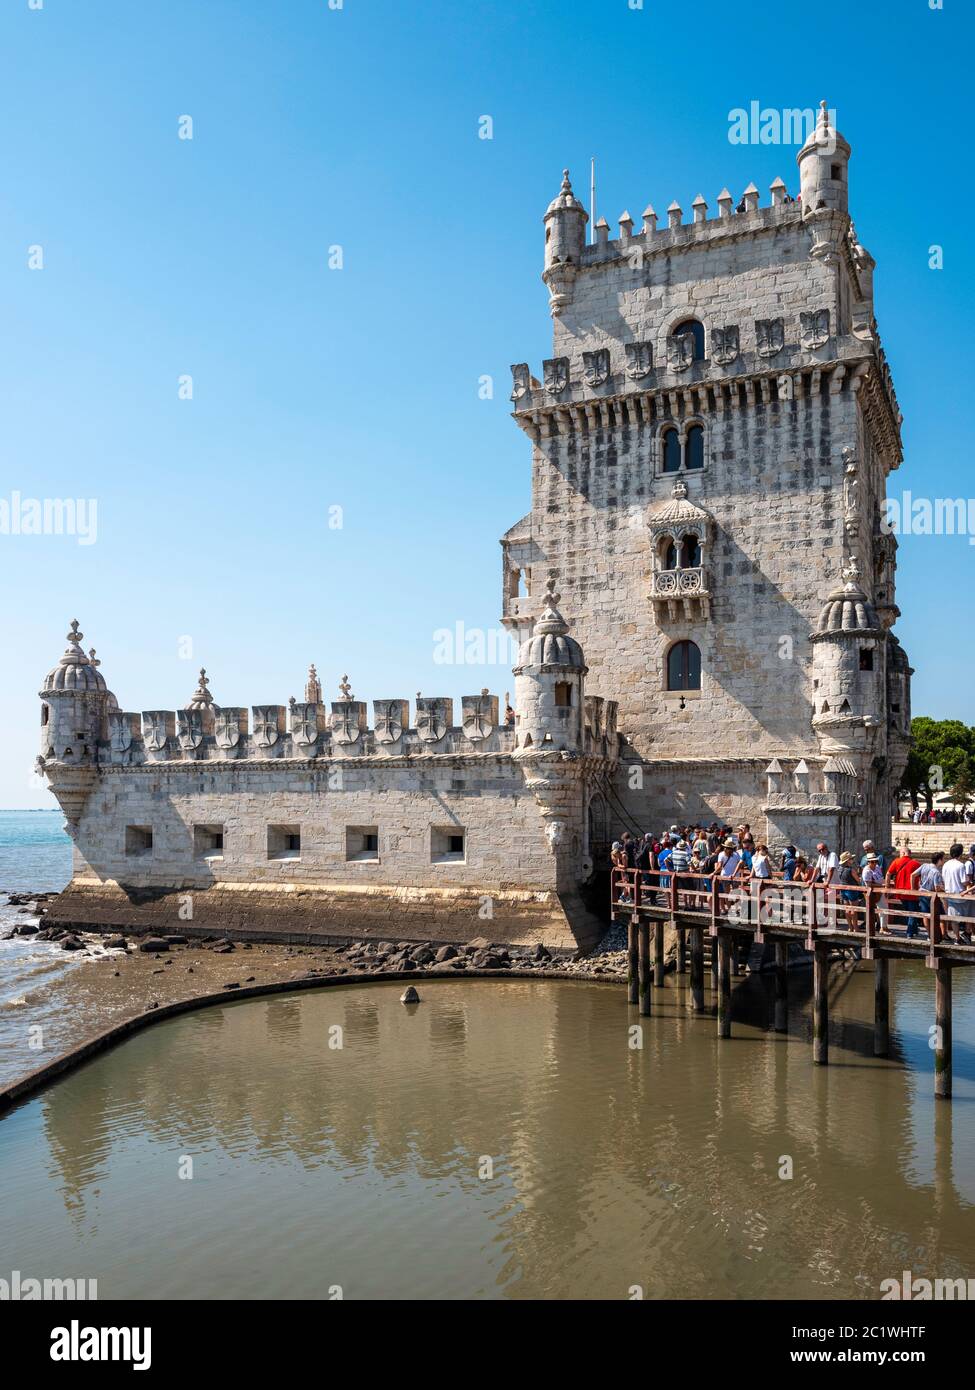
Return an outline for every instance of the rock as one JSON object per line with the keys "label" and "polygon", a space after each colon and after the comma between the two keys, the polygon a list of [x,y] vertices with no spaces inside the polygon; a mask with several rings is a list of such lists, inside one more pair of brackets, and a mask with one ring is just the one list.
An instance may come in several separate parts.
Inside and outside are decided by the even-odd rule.
{"label": "rock", "polygon": [[84,949],[84,942],[75,936],[69,935],[63,938],[60,943],[61,949],[73,951]]}
{"label": "rock", "polygon": [[177,934],[167,934],[164,939],[171,945],[182,945],[187,943],[187,937]]}
{"label": "rock", "polygon": [[138,948],[140,952],[147,953],[168,951],[169,947],[168,941],[160,937],[149,937],[139,942]]}
{"label": "rock", "polygon": [[159,1001],[150,1001],[146,1008],[149,1010],[154,1010],[159,1008]]}
{"label": "rock", "polygon": [[421,947],[413,953],[413,959],[416,964],[421,965],[427,964],[435,959],[433,951],[425,947]]}
{"label": "rock", "polygon": [[127,945],[126,937],[120,935],[107,937],[104,943],[106,949],[125,949]]}
{"label": "rock", "polygon": [[377,944],[376,950],[379,954],[388,955],[392,954],[397,949],[391,942],[383,941]]}
{"label": "rock", "polygon": [[33,924],[23,924],[15,927],[14,930],[17,936],[25,937],[38,933],[39,929],[37,925]]}
{"label": "rock", "polygon": [[479,937],[471,940],[468,944],[466,950],[475,952],[489,948],[491,944],[485,937]]}
{"label": "rock", "polygon": [[458,951],[453,945],[443,945],[436,953],[435,958],[437,962],[443,962],[452,960],[458,956]]}
{"label": "rock", "polygon": [[480,950],[472,957],[472,963],[475,968],[480,969],[496,969],[502,967],[502,959],[496,954],[487,950]]}
{"label": "rock", "polygon": [[400,997],[400,1002],[406,1004],[415,1004],[420,1002],[420,997],[415,987],[410,985]]}
{"label": "rock", "polygon": [[234,949],[233,945],[230,943],[226,943],[226,944],[214,946],[212,949],[213,953],[222,954],[232,953]]}
{"label": "rock", "polygon": [[549,961],[553,958],[550,951],[540,943],[536,947],[534,953],[534,960],[542,960]]}
{"label": "rock", "polygon": [[252,976],[249,976],[245,981],[245,983],[255,982],[256,977]]}
{"label": "rock", "polygon": [[232,990],[241,988],[239,982],[229,982],[222,985],[223,989],[228,990]]}

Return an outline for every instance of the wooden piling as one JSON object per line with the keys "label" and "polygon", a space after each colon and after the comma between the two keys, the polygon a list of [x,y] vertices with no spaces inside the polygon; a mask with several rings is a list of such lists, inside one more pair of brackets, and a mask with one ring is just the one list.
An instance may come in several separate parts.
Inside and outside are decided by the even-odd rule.
{"label": "wooden piling", "polygon": [[653,984],[654,988],[664,988],[664,920],[657,920],[654,924],[654,939]]}
{"label": "wooden piling", "polygon": [[687,971],[687,954],[686,929],[675,925],[677,941],[676,969],[678,974],[685,974]]}
{"label": "wooden piling", "polygon": [[817,941],[814,946],[813,991],[813,1064],[828,1065],[828,1011],[829,945]]}
{"label": "wooden piling", "polygon": [[651,1016],[651,988],[650,977],[651,973],[650,944],[649,936],[650,929],[648,920],[643,920],[639,923],[638,932],[638,967],[639,989],[639,1006],[640,1014],[644,1016]]}
{"label": "wooden piling", "polygon": [[950,1098],[952,1093],[952,999],[951,962],[942,959],[938,961],[935,974],[935,1097],[940,1098]]}
{"label": "wooden piling", "polygon": [[718,973],[717,1029],[719,1037],[728,1039],[731,1035],[731,940],[728,932],[720,929],[717,941]]}
{"label": "wooden piling", "polygon": [[628,971],[628,1003],[633,1004],[639,1003],[638,956],[638,931],[637,918],[633,916],[629,919],[627,933]]}
{"label": "wooden piling", "polygon": [[775,942],[775,964],[774,979],[775,983],[773,1028],[775,1032],[784,1033],[788,1031],[788,942]]}
{"label": "wooden piling", "polygon": [[889,959],[879,956],[875,958],[874,1027],[874,1055],[878,1057],[887,1057],[889,1052]]}
{"label": "wooden piling", "polygon": [[703,929],[698,926],[690,928],[690,1007],[693,1012],[700,1013],[704,1011],[704,954]]}

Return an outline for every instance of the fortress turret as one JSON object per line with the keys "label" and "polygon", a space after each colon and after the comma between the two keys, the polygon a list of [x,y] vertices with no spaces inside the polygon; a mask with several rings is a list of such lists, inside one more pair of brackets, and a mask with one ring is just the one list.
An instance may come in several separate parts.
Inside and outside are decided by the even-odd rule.
{"label": "fortress turret", "polygon": [[848,166],[851,153],[850,145],[830,121],[825,101],[823,101],[815,130],[797,155],[800,174],[802,211],[804,219],[823,212],[835,211],[848,214]]}
{"label": "fortress turret", "polygon": [[71,765],[82,765],[96,762],[98,741],[108,739],[108,715],[119,708],[115,696],[108,689],[93,650],[87,656],[81,645],[84,638],[75,619],[67,636],[68,645],[59,662],[46,676],[39,694],[42,702],[41,723],[41,758]]}
{"label": "fortress turret", "polygon": [[560,192],[550,204],[544,216],[545,230],[545,267],[542,278],[550,290],[550,306],[553,316],[557,316],[568,301],[585,245],[585,232],[588,216],[582,204],[573,194],[568,171],[564,170]]}
{"label": "fortress turret", "polygon": [[514,669],[517,713],[516,744],[519,750],[579,752],[584,746],[583,722],[585,661],[581,647],[568,633],[568,625],[556,606],[560,596],[555,592],[556,574],[552,571],[548,580],[543,611],[534,626],[533,635],[522,644]]}
{"label": "fortress turret", "polygon": [[823,751],[830,754],[874,751],[877,734],[883,727],[886,704],[886,631],[860,582],[860,569],[854,560],[843,569],[843,582],[829,594],[811,639],[815,651],[812,668],[814,713],[811,721]]}

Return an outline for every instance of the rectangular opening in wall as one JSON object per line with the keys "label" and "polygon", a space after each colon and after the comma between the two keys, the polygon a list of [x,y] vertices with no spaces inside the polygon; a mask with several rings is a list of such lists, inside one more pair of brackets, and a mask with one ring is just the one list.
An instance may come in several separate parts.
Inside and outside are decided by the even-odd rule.
{"label": "rectangular opening in wall", "polygon": [[152,828],[147,826],[125,826],[125,855],[135,857],[151,855],[153,844],[153,835]]}
{"label": "rectangular opening in wall", "polygon": [[870,648],[861,648],[859,654],[859,669],[862,671],[871,671],[874,669],[873,658],[873,650]]}
{"label": "rectangular opening in wall", "polygon": [[194,856],[198,859],[207,859],[217,857],[222,857],[224,845],[224,826],[219,824],[194,825]]}
{"label": "rectangular opening in wall", "polygon": [[466,855],[466,832],[462,827],[451,826],[435,826],[431,828],[431,862],[464,862]]}
{"label": "rectangular opening in wall", "polygon": [[567,682],[556,682],[554,689],[554,703],[557,708],[570,708],[572,703],[572,690],[571,685]]}
{"label": "rectangular opening in wall", "polygon": [[269,825],[267,833],[267,851],[268,859],[275,860],[290,860],[300,858],[301,846],[300,825]]}
{"label": "rectangular opening in wall", "polygon": [[377,826],[348,826],[346,830],[346,859],[350,861],[379,861],[379,839]]}

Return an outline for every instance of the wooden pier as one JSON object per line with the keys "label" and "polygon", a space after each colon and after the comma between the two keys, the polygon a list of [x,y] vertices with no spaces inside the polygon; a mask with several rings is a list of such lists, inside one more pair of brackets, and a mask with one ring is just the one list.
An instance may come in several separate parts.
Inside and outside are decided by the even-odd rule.
{"label": "wooden pier", "polygon": [[688,872],[646,871],[614,868],[611,875],[612,916],[628,921],[629,1003],[638,1004],[641,1015],[651,1016],[653,991],[664,984],[664,925],[672,921],[677,933],[677,970],[690,970],[689,1008],[696,1013],[704,1013],[705,937],[710,938],[718,1036],[729,1039],[732,1025],[731,980],[742,944],[773,943],[775,981],[773,1031],[787,1031],[789,942],[795,942],[812,955],[813,979],[812,1014],[813,1063],[828,1065],[830,955],[834,949],[859,949],[861,959],[875,963],[874,1055],[885,1058],[889,1050],[889,960],[922,960],[935,974],[933,1041],[935,1096],[951,1098],[952,1001],[951,976],[954,968],[975,965],[975,946],[953,939],[963,931],[975,932],[975,898],[864,886],[852,887],[812,885],[776,879],[727,879]]}

